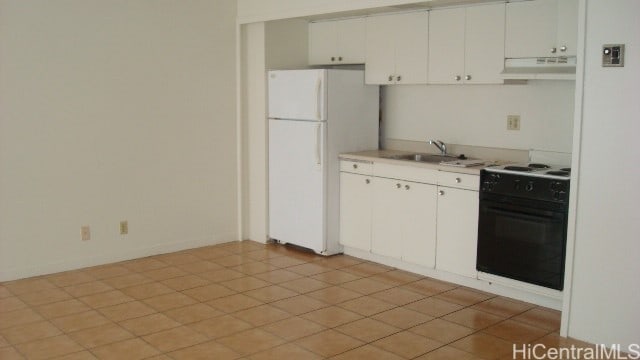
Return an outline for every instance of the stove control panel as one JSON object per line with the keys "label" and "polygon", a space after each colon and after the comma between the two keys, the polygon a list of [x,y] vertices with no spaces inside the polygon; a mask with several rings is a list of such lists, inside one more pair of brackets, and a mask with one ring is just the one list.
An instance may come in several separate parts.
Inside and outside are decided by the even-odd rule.
{"label": "stove control panel", "polygon": [[549,186],[549,190],[552,196],[552,199],[556,201],[563,201],[567,199],[568,195],[567,195],[569,190],[568,187],[568,181],[551,181],[550,185]]}
{"label": "stove control panel", "polygon": [[564,203],[568,203],[568,196],[570,179],[563,180],[531,176],[524,174],[515,174],[501,173],[482,170],[480,178],[480,193],[519,197],[530,199]]}

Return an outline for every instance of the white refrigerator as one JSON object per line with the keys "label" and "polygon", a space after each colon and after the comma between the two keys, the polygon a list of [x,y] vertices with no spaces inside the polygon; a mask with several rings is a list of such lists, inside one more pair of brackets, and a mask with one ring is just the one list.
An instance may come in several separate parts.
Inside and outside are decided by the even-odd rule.
{"label": "white refrigerator", "polygon": [[339,243],[339,153],[376,149],[378,144],[379,114],[379,87],[364,84],[364,72],[360,70],[308,69],[304,70],[281,70],[268,72],[269,151],[268,158],[269,238],[282,243],[289,243],[310,249],[319,254],[328,255],[339,253],[343,250]]}

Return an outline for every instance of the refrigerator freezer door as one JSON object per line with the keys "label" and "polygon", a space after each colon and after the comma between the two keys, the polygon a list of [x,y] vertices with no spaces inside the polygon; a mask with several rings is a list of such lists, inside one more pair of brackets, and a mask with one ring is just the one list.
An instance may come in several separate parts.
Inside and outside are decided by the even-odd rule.
{"label": "refrigerator freezer door", "polygon": [[269,237],[283,242],[295,244],[320,252],[325,250],[325,161],[326,123],[320,122],[269,119]]}
{"label": "refrigerator freezer door", "polygon": [[326,120],[326,95],[327,91],[326,82],[327,74],[326,70],[313,70],[301,70],[269,71],[268,76],[269,118],[320,121]]}

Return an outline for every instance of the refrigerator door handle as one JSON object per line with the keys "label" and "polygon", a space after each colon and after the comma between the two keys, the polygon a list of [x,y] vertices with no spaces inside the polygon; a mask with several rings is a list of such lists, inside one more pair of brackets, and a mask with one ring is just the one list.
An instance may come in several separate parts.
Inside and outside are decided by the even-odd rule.
{"label": "refrigerator door handle", "polygon": [[322,77],[319,76],[317,79],[316,86],[316,114],[317,120],[321,120],[321,105],[322,107],[321,100],[322,102],[321,94],[322,86],[321,88],[322,82]]}
{"label": "refrigerator door handle", "polygon": [[321,155],[322,149],[321,150],[322,142],[322,125],[318,124],[316,128],[316,163],[317,165],[321,165],[322,161],[322,153]]}

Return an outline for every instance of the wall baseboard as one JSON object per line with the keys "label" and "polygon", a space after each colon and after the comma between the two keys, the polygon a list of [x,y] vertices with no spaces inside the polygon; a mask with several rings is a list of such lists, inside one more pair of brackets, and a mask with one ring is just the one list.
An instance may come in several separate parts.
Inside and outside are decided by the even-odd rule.
{"label": "wall baseboard", "polygon": [[152,246],[129,249],[125,251],[98,256],[75,258],[57,262],[30,266],[7,268],[0,268],[0,281],[9,281],[36,276],[46,275],[88,267],[101,265],[156,255],[224,243],[231,239],[237,238],[235,233],[220,234],[212,238],[200,239],[196,239],[185,241],[160,244]]}

